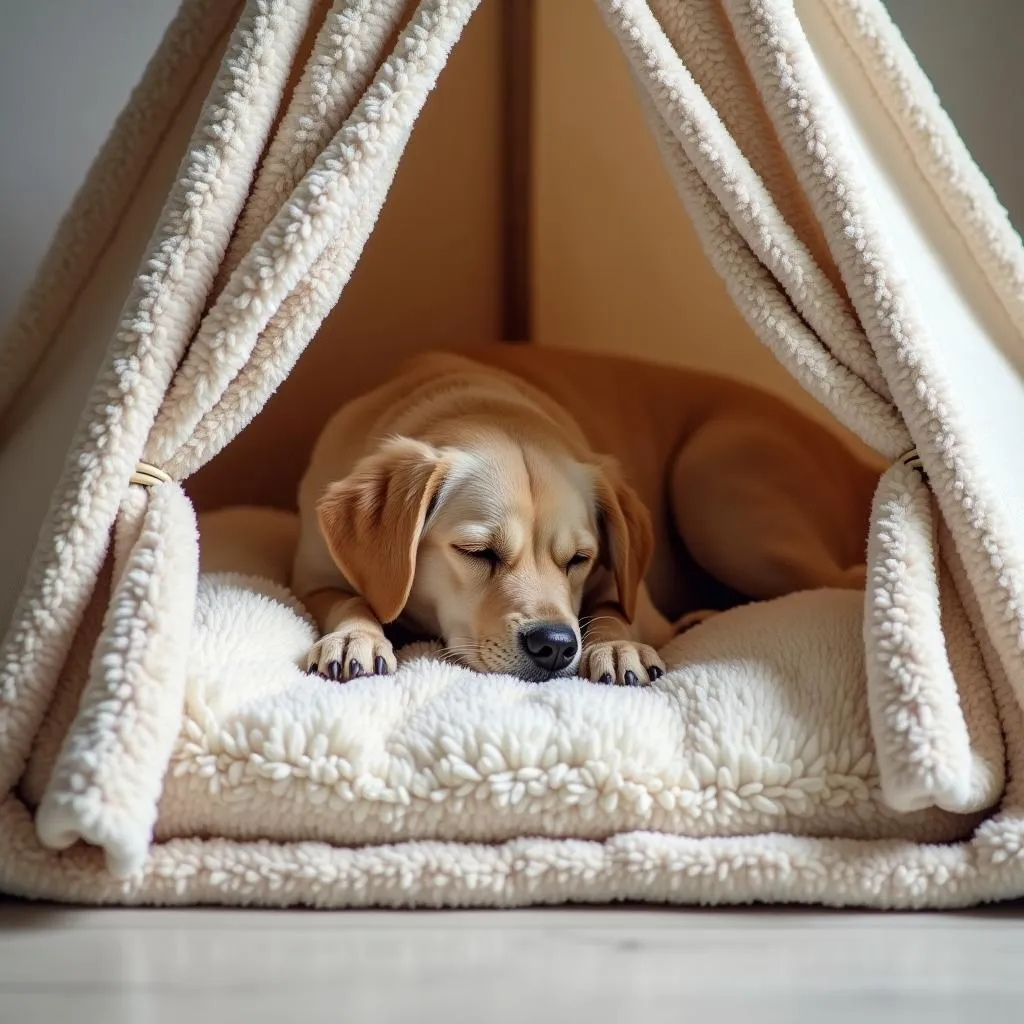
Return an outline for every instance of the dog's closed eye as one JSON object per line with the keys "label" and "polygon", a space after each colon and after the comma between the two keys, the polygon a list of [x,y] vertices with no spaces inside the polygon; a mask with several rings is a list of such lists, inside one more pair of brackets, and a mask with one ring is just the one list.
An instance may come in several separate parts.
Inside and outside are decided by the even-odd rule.
{"label": "dog's closed eye", "polygon": [[486,563],[493,569],[500,565],[502,560],[499,554],[492,548],[468,548],[459,546],[455,546],[455,550],[466,557]]}
{"label": "dog's closed eye", "polygon": [[[479,548],[454,545],[454,549],[465,557],[485,563],[494,569],[500,566],[504,561],[500,554],[493,548],[489,547]],[[576,568],[587,564],[591,561],[593,556],[586,552],[577,552],[564,564],[564,569],[567,574]]]}

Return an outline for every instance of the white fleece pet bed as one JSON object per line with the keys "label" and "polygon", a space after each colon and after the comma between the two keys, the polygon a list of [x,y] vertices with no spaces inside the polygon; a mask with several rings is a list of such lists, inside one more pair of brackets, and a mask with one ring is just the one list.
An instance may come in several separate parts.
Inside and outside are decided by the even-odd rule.
{"label": "white fleece pet bed", "polygon": [[[202,518],[202,566],[185,675],[184,717],[165,773],[153,831],[160,852],[204,836],[267,845],[318,842],[355,849],[387,874],[408,859],[441,849],[464,883],[485,843],[494,854],[527,841],[558,840],[556,863],[571,853],[569,839],[662,844],[686,836],[710,845],[731,836],[760,854],[757,837],[804,837],[931,844],[967,839],[1004,794],[1006,751],[982,654],[945,568],[941,590],[934,582],[935,553],[928,550],[928,505],[906,500],[924,487],[914,470],[900,470],[890,513],[872,550],[878,587],[867,632],[862,592],[817,590],[733,609],[681,634],[662,653],[670,671],[648,688],[608,687],[573,678],[536,684],[505,676],[485,676],[447,661],[430,643],[404,649],[396,676],[363,678],[342,684],[307,675],[302,666],[318,633],[306,610],[286,587],[297,527],[295,516],[270,510],[228,509]],[[114,874],[130,878],[148,851],[135,841],[132,784],[93,770],[97,785],[76,785],[65,741],[87,671],[73,662],[23,779],[22,794],[37,813],[39,833],[53,846],[66,847],[90,828]],[[944,677],[940,658],[916,667],[912,650],[898,643],[900,622],[927,639],[932,610],[938,646],[949,658]],[[408,903],[421,899],[406,866],[391,880]],[[258,872],[247,881],[266,900],[266,881]],[[865,649],[879,658],[883,671],[867,672]],[[140,766],[149,756],[144,743],[131,759]],[[340,902],[359,902],[363,894],[349,890]]]}
{"label": "white fleece pet bed", "polygon": [[[609,687],[573,679],[536,684],[477,673],[444,660],[429,643],[404,649],[396,676],[335,683],[305,674],[302,667],[317,630],[305,610],[284,585],[294,541],[295,517],[273,511],[227,510],[204,519],[202,573],[185,670],[184,716],[158,791],[153,793],[155,846],[140,842],[135,793],[150,755],[144,706],[132,711],[113,775],[67,736],[88,674],[88,642],[72,660],[22,779],[21,793],[46,844],[63,848],[63,892],[87,891],[90,901],[195,901],[364,905],[481,904],[634,898],[716,902],[763,898],[885,905],[927,904],[971,902],[975,882],[991,887],[999,857],[1013,865],[1017,815],[992,809],[1010,799],[1001,716],[1014,711],[1004,682],[990,676],[947,564],[926,546],[932,535],[923,481],[902,467],[882,480],[871,569],[876,588],[866,621],[864,594],[850,591],[810,591],[727,611],[678,636],[663,653],[669,672],[648,688]],[[104,849],[106,872],[96,850],[74,842],[85,834]],[[913,643],[937,635],[935,649]]]}
{"label": "white fleece pet bed", "polygon": [[[671,672],[649,688],[601,687],[576,678],[533,685],[507,676],[485,676],[440,660],[427,644],[405,649],[397,676],[335,683],[309,676],[299,668],[317,634],[301,607],[280,585],[253,577],[214,573],[201,580],[187,686],[186,716],[160,806],[158,838],[217,835],[238,839],[315,839],[348,846],[421,839],[495,843],[522,835],[601,838],[636,829],[696,837],[780,833],[943,842],[968,836],[979,819],[934,808],[906,814],[890,809],[883,800],[866,700],[862,633],[863,595],[838,591],[799,594],[722,615],[677,638],[665,653]],[[974,725],[993,755],[988,803],[1001,794],[1001,742],[992,707],[986,707]]]}

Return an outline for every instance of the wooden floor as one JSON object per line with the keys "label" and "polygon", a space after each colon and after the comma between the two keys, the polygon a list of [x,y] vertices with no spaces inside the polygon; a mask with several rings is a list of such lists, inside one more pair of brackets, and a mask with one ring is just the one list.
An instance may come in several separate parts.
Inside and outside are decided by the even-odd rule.
{"label": "wooden floor", "polygon": [[674,1022],[823,1024],[907,1022],[992,1024],[1024,1020],[1024,909],[1006,908],[949,915],[856,914],[797,911],[675,911],[644,908],[425,913],[83,910],[0,903],[0,1023],[71,1022],[75,1024],[255,1022],[474,1022]]}

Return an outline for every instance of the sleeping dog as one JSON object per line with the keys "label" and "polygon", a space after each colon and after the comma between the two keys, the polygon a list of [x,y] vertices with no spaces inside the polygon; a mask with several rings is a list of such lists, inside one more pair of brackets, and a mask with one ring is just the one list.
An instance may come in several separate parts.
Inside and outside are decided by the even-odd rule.
{"label": "sleeping dog", "polygon": [[335,680],[395,671],[394,649],[384,627],[396,622],[418,636],[441,638],[449,658],[483,672],[509,673],[534,682],[578,674],[596,682],[637,686],[665,672],[658,651],[676,632],[721,607],[813,587],[862,588],[870,501],[878,471],[860,463],[833,434],[767,394],[725,379],[616,359],[527,346],[496,346],[466,355],[434,354],[418,358],[388,383],[344,406],[322,430],[299,491],[300,535],[292,586],[317,620],[323,635],[309,654],[308,669]]}

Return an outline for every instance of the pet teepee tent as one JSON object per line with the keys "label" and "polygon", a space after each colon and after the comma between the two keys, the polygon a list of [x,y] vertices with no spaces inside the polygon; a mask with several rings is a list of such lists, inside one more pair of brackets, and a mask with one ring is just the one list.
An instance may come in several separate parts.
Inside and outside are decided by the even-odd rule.
{"label": "pet teepee tent", "polygon": [[[0,659],[0,888],[7,893],[90,902],[507,905],[568,900],[807,901],[884,906],[960,905],[1024,894],[1024,522],[1019,431],[1024,420],[1024,252],[878,0],[504,0],[332,0],[187,0],[69,214],[0,352],[0,491],[12,613]],[[788,380],[748,342],[756,336],[823,411],[891,465],[880,477],[868,547],[868,594],[821,592],[735,609],[677,639],[667,657],[677,668],[648,691],[602,690],[571,680],[543,687],[477,676],[410,651],[398,677],[331,688],[299,673],[312,626],[285,587],[290,521],[285,512],[253,512],[264,541],[251,558],[201,568],[194,509],[243,503],[287,506],[311,436],[340,400],[387,371],[402,346],[499,335],[503,294],[507,324],[528,323],[535,343],[558,340],[646,353],[723,369],[785,391]],[[622,83],[631,75],[669,176],[659,172]],[[412,140],[409,134],[450,55],[450,65]],[[527,65],[522,11],[534,11]],[[232,534],[230,517],[202,532]],[[690,221],[665,197],[672,184]]]}

